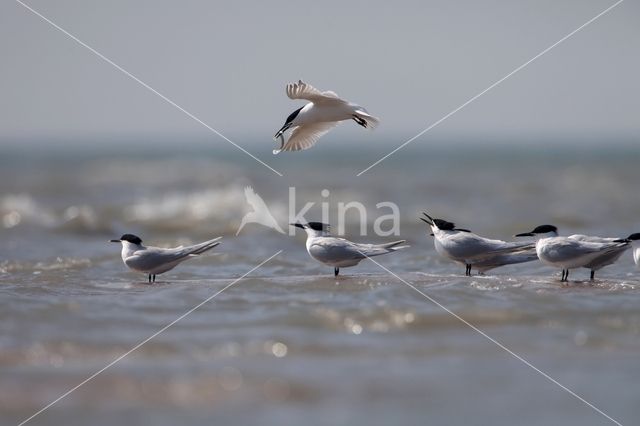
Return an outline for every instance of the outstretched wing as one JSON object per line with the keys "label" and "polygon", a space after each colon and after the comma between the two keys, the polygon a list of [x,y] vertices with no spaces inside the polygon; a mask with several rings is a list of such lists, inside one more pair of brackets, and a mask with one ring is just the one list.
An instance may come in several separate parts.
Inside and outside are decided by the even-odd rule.
{"label": "outstretched wing", "polygon": [[287,96],[291,99],[304,99],[315,103],[330,102],[346,102],[337,96],[336,92],[328,91],[322,92],[309,84],[305,83],[301,80],[296,83],[291,83],[287,84],[286,89]]}
{"label": "outstretched wing", "polygon": [[261,214],[265,211],[268,211],[268,209],[262,198],[257,194],[255,192],[251,186],[247,186],[245,189],[245,195],[247,202],[253,209],[257,213]]}
{"label": "outstretched wing", "polygon": [[319,139],[321,137],[328,132],[340,122],[321,122],[319,123],[307,124],[295,127],[288,140],[279,151],[295,151],[304,150],[312,147]]}

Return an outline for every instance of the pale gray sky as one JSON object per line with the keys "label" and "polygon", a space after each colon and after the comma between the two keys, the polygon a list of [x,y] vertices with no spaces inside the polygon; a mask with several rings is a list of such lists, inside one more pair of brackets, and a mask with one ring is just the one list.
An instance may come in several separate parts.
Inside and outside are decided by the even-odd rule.
{"label": "pale gray sky", "polygon": [[[314,1],[222,2],[200,1],[63,1],[27,0],[28,4],[241,145],[266,143],[298,103],[285,98],[284,84],[301,78],[323,90],[331,89],[382,118],[382,126],[367,138],[395,145],[414,135],[615,2],[611,0],[437,1]],[[165,139],[221,141],[216,136],[13,1],[0,2],[0,145],[30,140],[136,139],[143,144]],[[628,0],[430,132],[422,139],[526,138],[600,138],[604,141],[637,139],[639,134],[640,88],[640,4]],[[363,129],[345,125],[334,131],[335,137],[361,137]]]}

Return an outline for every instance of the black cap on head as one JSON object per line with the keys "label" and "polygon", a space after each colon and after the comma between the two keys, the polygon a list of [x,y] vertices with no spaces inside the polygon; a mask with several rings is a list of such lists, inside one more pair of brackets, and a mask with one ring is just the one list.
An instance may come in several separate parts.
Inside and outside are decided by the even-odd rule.
{"label": "black cap on head", "polygon": [[557,233],[557,227],[556,227],[552,225],[540,225],[542,226],[537,226],[533,231],[524,233],[516,234],[515,237],[533,237],[537,235],[535,234]]}
{"label": "black cap on head", "polygon": [[308,222],[307,225],[310,229],[312,229],[316,231],[327,231],[330,227],[330,225],[319,222]]}
{"label": "black cap on head", "polygon": [[640,240],[640,233],[632,233],[627,239],[632,241],[639,240]]}
{"label": "black cap on head", "polygon": [[285,122],[285,125],[293,121],[297,116],[303,107],[300,108],[292,112],[287,118]]}
{"label": "black cap on head", "polygon": [[539,234],[550,233],[552,232],[557,233],[558,230],[556,226],[550,225],[540,225],[542,226],[538,226],[531,232],[534,234]]}
{"label": "black cap on head", "polygon": [[301,223],[297,222],[299,223],[292,223],[289,225],[305,229],[312,229],[318,231],[328,231],[330,227],[330,225],[319,222],[315,222]]}
{"label": "black cap on head", "polygon": [[455,228],[455,224],[442,219],[434,219],[432,220],[436,227],[441,230],[454,230]]}
{"label": "black cap on head", "polygon": [[138,236],[131,234],[125,234],[121,236],[120,241],[125,241],[138,245],[142,243],[142,241]]}

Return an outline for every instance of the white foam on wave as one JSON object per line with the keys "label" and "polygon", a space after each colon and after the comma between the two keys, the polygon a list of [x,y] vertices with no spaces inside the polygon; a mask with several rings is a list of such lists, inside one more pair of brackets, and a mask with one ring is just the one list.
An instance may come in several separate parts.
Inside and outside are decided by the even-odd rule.
{"label": "white foam on wave", "polygon": [[0,198],[0,217],[2,226],[6,229],[13,228],[22,225],[34,225],[46,228],[77,232],[92,231],[99,231],[108,232],[111,228],[110,224],[100,216],[94,208],[88,205],[71,205],[60,211],[46,207],[29,194],[10,194]]}
{"label": "white foam on wave", "polygon": [[[251,209],[244,196],[244,186],[237,184],[232,184],[225,187],[188,192],[176,191],[165,194],[144,198],[126,207],[123,213],[124,222],[139,224],[146,226],[173,229],[191,228],[200,225],[223,225],[233,228],[239,226],[242,216]],[[278,213],[287,212],[282,202],[270,204],[272,211]]]}

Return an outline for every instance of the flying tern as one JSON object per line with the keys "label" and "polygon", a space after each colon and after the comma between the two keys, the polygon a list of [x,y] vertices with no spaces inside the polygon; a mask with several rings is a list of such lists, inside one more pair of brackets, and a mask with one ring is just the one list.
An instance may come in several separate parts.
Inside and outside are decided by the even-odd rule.
{"label": "flying tern", "polygon": [[579,267],[592,268],[597,267],[598,263],[628,246],[629,242],[622,240],[603,242],[589,241],[590,236],[585,240],[575,236],[566,237],[558,236],[558,227],[551,225],[542,225],[537,227],[530,232],[518,234],[515,237],[534,237],[536,241],[536,251],[539,259],[545,264],[562,269],[561,282],[567,282],[570,270]]}
{"label": "flying tern", "polygon": [[309,222],[307,223],[296,223],[291,225],[305,230],[307,234],[306,247],[309,254],[312,258],[321,263],[334,267],[334,275],[338,276],[340,267],[347,267],[354,266],[367,257],[371,257],[389,253],[409,247],[401,244],[405,243],[405,240],[401,240],[383,244],[365,244],[355,243],[342,238],[331,236],[329,232],[329,225],[318,222]]}
{"label": "flying tern", "polygon": [[[287,118],[285,123],[275,135],[274,140],[280,138],[281,146],[273,151],[275,155],[282,151],[296,151],[311,148],[318,140],[322,136],[328,132],[341,121],[353,119],[356,123],[365,128],[375,128],[379,122],[379,119],[369,114],[365,108],[340,98],[337,94],[331,91],[323,92],[300,80],[296,83],[291,83],[286,86],[286,94],[291,99],[302,99],[310,102],[291,113]],[[284,133],[291,128],[292,132],[285,143]]]}
{"label": "flying tern", "polygon": [[149,282],[155,282],[156,275],[166,272],[172,269],[182,262],[201,254],[215,247],[220,244],[220,237],[198,244],[185,247],[181,246],[174,248],[168,248],[148,247],[143,245],[141,240],[138,236],[131,234],[124,234],[118,239],[109,240],[112,242],[122,244],[121,256],[125,265],[131,269],[138,272],[142,272],[148,275]]}
{"label": "flying tern", "polygon": [[467,229],[457,228],[454,223],[441,219],[434,218],[423,212],[426,218],[419,218],[430,226],[434,240],[435,249],[440,255],[466,267],[465,275],[471,276],[472,267],[483,273],[494,268],[506,265],[532,261],[537,259],[534,243],[509,242],[485,238],[475,234]]}

